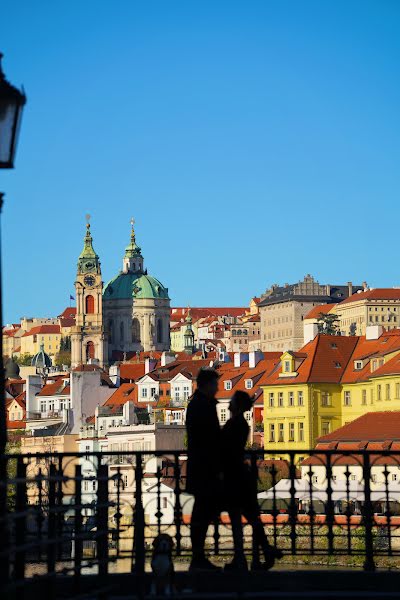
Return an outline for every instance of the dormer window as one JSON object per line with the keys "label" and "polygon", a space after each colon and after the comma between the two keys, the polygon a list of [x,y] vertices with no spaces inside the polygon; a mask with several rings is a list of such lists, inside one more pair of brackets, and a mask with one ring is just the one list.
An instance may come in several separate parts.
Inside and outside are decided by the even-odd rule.
{"label": "dormer window", "polygon": [[231,390],[232,388],[232,381],[230,380],[228,380],[224,382],[224,389],[227,390]]}
{"label": "dormer window", "polygon": [[355,370],[361,370],[363,367],[363,361],[357,360],[355,361],[354,362],[354,366]]}
{"label": "dormer window", "polygon": [[286,373],[290,373],[291,371],[291,361],[289,360],[285,360],[284,363],[284,372]]}
{"label": "dormer window", "polygon": [[245,379],[245,385],[246,389],[252,389],[253,385],[253,381],[251,379],[247,379],[246,381]]}
{"label": "dormer window", "polygon": [[335,368],[341,368],[341,363],[339,362],[335,362]]}

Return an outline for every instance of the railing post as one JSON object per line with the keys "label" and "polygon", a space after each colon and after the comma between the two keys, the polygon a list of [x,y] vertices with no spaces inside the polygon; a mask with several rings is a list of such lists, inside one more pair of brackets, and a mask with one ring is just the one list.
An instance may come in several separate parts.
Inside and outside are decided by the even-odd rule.
{"label": "railing post", "polygon": [[82,559],[83,544],[82,535],[82,499],[81,486],[82,472],[81,465],[76,465],[75,470],[75,501],[74,538],[74,585],[75,593],[79,593],[80,589],[81,567]]}
{"label": "railing post", "polygon": [[134,571],[137,576],[141,576],[144,575],[145,567],[145,532],[144,511],[142,495],[143,468],[142,461],[142,456],[141,452],[136,452],[135,479],[135,500],[134,523],[134,555],[135,559],[134,564]]}
{"label": "railing post", "polygon": [[182,513],[180,499],[180,474],[179,455],[177,452],[175,455],[174,471],[175,487],[175,498],[174,517],[176,532],[176,551],[178,555],[181,553],[181,529]]}
{"label": "railing post", "polygon": [[[26,465],[22,455],[19,455],[17,461],[17,471],[16,475],[17,479],[16,492],[16,502],[15,511],[16,521],[15,526],[16,530],[15,534],[16,538],[15,571],[15,578],[18,582],[23,580],[25,575],[25,564],[26,552],[24,548],[26,541],[26,514],[27,508],[26,485]],[[24,587],[19,588],[18,597],[22,598],[24,594]]]}
{"label": "railing post", "polygon": [[373,542],[373,512],[371,498],[370,479],[371,473],[369,452],[364,451],[363,458],[364,495],[364,515],[365,539],[365,555],[364,570],[369,571],[374,571],[375,569]]}
{"label": "railing post", "polygon": [[327,495],[326,514],[326,521],[328,528],[328,552],[331,556],[334,552],[334,533],[333,529],[334,521],[334,507],[332,499],[332,474],[331,455],[327,452],[326,459],[326,468],[327,486],[326,491]]}
{"label": "railing post", "polygon": [[47,551],[47,566],[48,582],[47,597],[51,598],[54,597],[54,584],[56,557],[56,479],[56,468],[54,464],[50,462],[49,469],[48,505],[48,528]]}
{"label": "railing post", "polygon": [[[257,495],[258,470],[257,465],[257,456],[253,450],[251,456],[251,474],[250,485],[255,487],[250,492],[256,497]],[[257,568],[261,564],[260,557],[260,549],[256,533],[253,526],[252,531],[252,567]]]}
{"label": "railing post", "polygon": [[98,573],[101,578],[106,578],[108,571],[108,466],[103,464],[98,464],[97,477],[98,482],[97,495],[97,536],[96,534],[97,546]]}
{"label": "railing post", "polygon": [[291,529],[290,535],[291,543],[291,551],[294,556],[296,553],[296,540],[297,508],[295,497],[296,490],[295,486],[296,472],[295,462],[294,461],[295,457],[295,453],[292,451],[290,451],[290,458],[289,473],[291,486],[290,491],[289,520]]}

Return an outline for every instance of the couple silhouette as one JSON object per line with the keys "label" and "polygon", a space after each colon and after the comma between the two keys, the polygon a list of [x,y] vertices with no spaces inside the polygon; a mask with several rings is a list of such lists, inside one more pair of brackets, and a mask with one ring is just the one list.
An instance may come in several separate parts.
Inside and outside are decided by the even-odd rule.
{"label": "couple silhouette", "polygon": [[242,515],[253,528],[253,543],[261,549],[264,556],[264,564],[253,560],[252,568],[268,569],[272,567],[276,558],[282,558],[282,552],[269,544],[260,516],[260,511],[257,496],[257,477],[253,475],[245,461],[245,446],[250,432],[244,414],[252,408],[253,400],[246,392],[238,391],[232,396],[229,406],[231,417],[221,429],[216,410],[218,402],[215,397],[218,389],[218,373],[212,368],[200,369],[197,379],[197,387],[188,406],[186,420],[188,447],[187,478],[186,491],[195,496],[191,520],[192,559],[190,569],[212,571],[220,570],[205,556],[205,542],[209,525],[219,517],[221,511],[227,511],[230,518],[234,543],[234,559],[225,566],[226,570],[248,570],[243,543]]}

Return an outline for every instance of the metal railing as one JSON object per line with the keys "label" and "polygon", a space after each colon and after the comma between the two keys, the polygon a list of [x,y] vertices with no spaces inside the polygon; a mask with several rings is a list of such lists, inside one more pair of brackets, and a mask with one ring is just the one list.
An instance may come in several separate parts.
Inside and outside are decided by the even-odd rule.
{"label": "metal railing", "polygon": [[[48,597],[54,596],[55,574],[69,575],[74,594],[80,592],[84,577],[93,574],[105,586],[109,572],[133,572],[140,578],[148,568],[153,539],[160,533],[169,533],[175,542],[174,555],[178,561],[191,561],[190,520],[193,498],[185,492],[186,451],[119,452],[10,455],[5,457],[8,476],[7,486],[7,514],[0,517],[7,522],[8,537],[0,552],[0,560],[9,563],[9,589],[20,589],[29,581],[45,580]],[[378,560],[390,561],[400,555],[400,453],[387,450],[363,451],[285,451],[288,461],[266,461],[262,451],[249,451],[248,468],[257,480],[261,517],[270,542],[282,549],[286,558],[294,560],[303,556],[326,557],[353,557],[368,570],[373,570]],[[234,553],[228,514],[222,512],[219,521],[210,527],[206,544],[210,553],[227,559]],[[249,525],[244,525],[245,550],[249,554],[256,553]]]}

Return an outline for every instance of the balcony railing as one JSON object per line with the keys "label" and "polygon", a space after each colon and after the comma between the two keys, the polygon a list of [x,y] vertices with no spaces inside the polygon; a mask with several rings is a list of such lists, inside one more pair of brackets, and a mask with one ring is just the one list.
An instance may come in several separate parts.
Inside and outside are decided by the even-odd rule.
{"label": "balcony railing", "polygon": [[[71,594],[88,593],[87,582],[83,585],[83,578],[93,573],[93,585],[106,585],[108,572],[134,572],[141,577],[149,567],[153,539],[161,532],[170,534],[175,541],[174,556],[183,561],[190,560],[190,518],[193,498],[185,492],[186,451],[128,452],[119,451],[103,453],[44,453],[5,456],[8,480],[0,483],[7,491],[7,511],[1,517],[7,526],[9,543],[1,546],[0,561],[9,579],[7,590],[16,590],[30,582],[44,581],[53,595],[55,575],[71,576]],[[283,550],[285,560],[295,561],[311,555],[325,562],[334,558],[346,565],[349,560],[369,571],[377,566],[390,567],[398,564],[400,550],[400,451],[314,451],[307,452],[285,451],[288,461],[264,461],[264,452],[252,451],[248,453],[248,466],[257,482],[262,521],[271,542]],[[207,544],[210,553],[223,559],[232,556],[233,546],[228,515],[223,513],[208,531]],[[257,550],[252,543],[252,533],[247,525],[244,529],[245,551],[257,561]]]}

